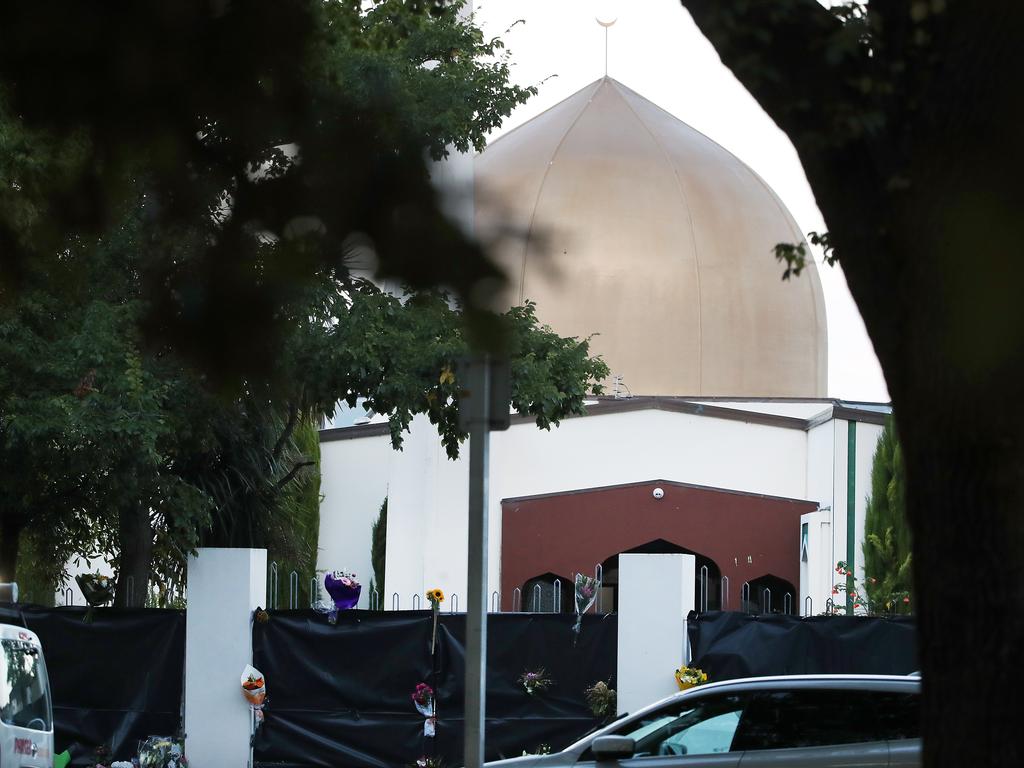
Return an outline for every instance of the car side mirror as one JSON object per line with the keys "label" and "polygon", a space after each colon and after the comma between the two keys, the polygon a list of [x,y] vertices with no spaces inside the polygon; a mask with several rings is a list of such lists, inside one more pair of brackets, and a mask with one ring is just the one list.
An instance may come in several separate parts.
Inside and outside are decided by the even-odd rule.
{"label": "car side mirror", "polygon": [[628,759],[634,757],[636,745],[634,738],[623,736],[602,736],[594,739],[591,745],[591,751],[596,761]]}

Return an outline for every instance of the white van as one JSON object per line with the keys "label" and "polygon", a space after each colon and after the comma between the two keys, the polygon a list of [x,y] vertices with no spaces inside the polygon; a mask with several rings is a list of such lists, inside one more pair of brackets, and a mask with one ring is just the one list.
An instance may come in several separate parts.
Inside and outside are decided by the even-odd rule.
{"label": "white van", "polygon": [[0,623],[0,767],[5,768],[52,768],[54,740],[52,710],[49,684],[41,645],[37,636],[26,628]]}

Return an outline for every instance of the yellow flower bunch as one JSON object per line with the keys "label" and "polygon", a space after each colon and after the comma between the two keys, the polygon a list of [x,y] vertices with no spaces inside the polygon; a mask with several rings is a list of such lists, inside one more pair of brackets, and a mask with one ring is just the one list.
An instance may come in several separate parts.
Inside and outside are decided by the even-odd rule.
{"label": "yellow flower bunch", "polygon": [[433,604],[438,604],[444,601],[445,597],[443,591],[438,588],[434,588],[427,591],[426,594],[427,599]]}
{"label": "yellow flower bunch", "polygon": [[680,690],[684,690],[705,683],[708,679],[707,674],[700,669],[683,666],[675,671],[675,679]]}

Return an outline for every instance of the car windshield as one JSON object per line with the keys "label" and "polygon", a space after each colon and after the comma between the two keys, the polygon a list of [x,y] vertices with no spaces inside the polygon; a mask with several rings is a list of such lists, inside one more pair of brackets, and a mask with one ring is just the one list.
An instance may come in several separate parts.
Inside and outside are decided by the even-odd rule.
{"label": "car windshield", "polygon": [[23,640],[3,639],[0,644],[0,718],[6,724],[43,731],[51,730],[51,712],[46,671],[38,646]]}
{"label": "car windshield", "polygon": [[710,754],[728,751],[743,709],[743,698],[735,695],[705,697],[667,708],[620,729],[619,734],[635,739],[636,755],[661,755]]}
{"label": "car windshield", "polygon": [[626,730],[622,731],[622,735],[628,736],[638,741],[670,723],[674,721],[677,717],[670,715],[666,715],[650,720],[642,720],[639,726],[633,730]]}
{"label": "car windshield", "polygon": [[611,726],[629,716],[629,712],[625,712],[618,715],[612,720],[608,722],[602,722],[595,725],[583,734],[571,745],[562,751],[567,751],[578,745],[584,740],[589,740],[590,736]]}

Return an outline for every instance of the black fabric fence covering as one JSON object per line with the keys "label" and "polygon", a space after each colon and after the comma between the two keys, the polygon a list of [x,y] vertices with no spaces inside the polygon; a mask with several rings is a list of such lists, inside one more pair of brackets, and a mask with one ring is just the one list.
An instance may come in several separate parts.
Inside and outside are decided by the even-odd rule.
{"label": "black fabric fence covering", "polygon": [[185,612],[180,610],[103,608],[92,611],[89,622],[85,621],[87,609],[82,607],[47,608],[34,606],[16,607],[8,606],[0,612],[0,621],[24,625],[40,637],[52,691],[56,752],[60,752],[75,741],[89,748],[105,744],[111,748],[114,759],[129,759],[136,754],[138,741],[152,735],[174,735],[180,731],[184,676]]}
{"label": "black fabric fence covering", "polygon": [[[463,709],[465,654],[465,615],[440,614],[435,655],[431,655],[432,618],[428,611],[386,612],[342,611],[335,626],[310,610],[272,611],[268,622],[254,624],[254,665],[266,676],[268,697],[265,722],[256,735],[255,752],[256,765],[295,768],[311,766],[410,766],[421,756],[440,757],[446,766],[462,765]],[[574,646],[571,628],[576,618],[566,614],[490,614],[488,620],[486,758],[514,757],[545,744],[558,751],[600,723],[584,702],[584,690],[598,680],[614,681],[617,647],[617,616],[585,616],[579,642]],[[414,708],[411,695],[418,682],[429,683],[437,695],[437,730],[434,738],[424,737],[424,718]],[[553,681],[551,689],[531,696],[517,683],[521,673],[542,667]]]}
{"label": "black fabric fence covering", "polygon": [[711,681],[756,676],[799,674],[890,674],[905,675],[917,670],[916,631],[913,617],[896,617],[818,616],[803,618],[778,614],[755,615],[737,612],[709,612],[700,614],[691,613],[687,622],[691,651],[691,664],[707,672]]}

